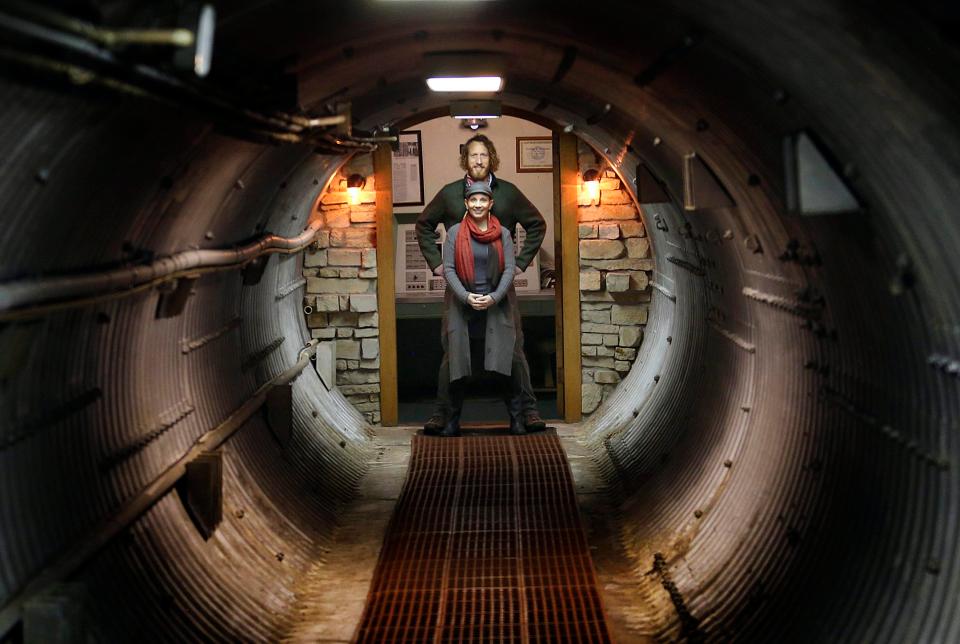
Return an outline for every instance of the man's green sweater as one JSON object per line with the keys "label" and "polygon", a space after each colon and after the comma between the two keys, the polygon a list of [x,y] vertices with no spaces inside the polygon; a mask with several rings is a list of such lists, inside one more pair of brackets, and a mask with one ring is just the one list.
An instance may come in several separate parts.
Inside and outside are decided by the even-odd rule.
{"label": "man's green sweater", "polygon": [[[544,239],[546,228],[545,221],[534,205],[525,197],[515,185],[494,176],[491,183],[494,202],[492,212],[503,226],[507,227],[513,235],[517,222],[523,227],[526,233],[524,245],[516,260],[516,265],[523,270],[532,262]],[[442,223],[447,231],[461,221],[465,213],[464,198],[465,178],[445,185],[423,210],[416,223],[416,233],[421,250],[431,270],[443,264],[436,231],[437,226]]]}

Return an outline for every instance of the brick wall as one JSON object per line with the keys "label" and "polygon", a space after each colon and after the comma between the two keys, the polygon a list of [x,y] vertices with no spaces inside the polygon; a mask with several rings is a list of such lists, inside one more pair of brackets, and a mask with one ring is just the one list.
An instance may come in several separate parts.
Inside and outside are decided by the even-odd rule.
{"label": "brick wall", "polygon": [[581,309],[582,409],[584,417],[588,417],[610,394],[634,364],[646,324],[650,294],[649,280],[653,267],[648,239],[635,204],[615,173],[609,169],[604,169],[593,150],[581,141],[579,153],[580,176],[590,168],[601,170],[600,193],[595,200],[581,187],[578,211],[579,236]]}
{"label": "brick wall", "polygon": [[[304,274],[307,281],[304,305],[313,309],[306,319],[313,337],[336,345],[336,378],[339,391],[372,423],[380,423],[379,391],[380,383],[379,323],[377,309],[377,282],[374,178],[371,155],[361,155],[352,159],[331,182],[327,192],[322,195],[316,216],[323,217],[323,226],[316,242],[304,256]],[[350,205],[345,180],[354,173],[365,176],[366,183],[359,195],[359,204]]]}

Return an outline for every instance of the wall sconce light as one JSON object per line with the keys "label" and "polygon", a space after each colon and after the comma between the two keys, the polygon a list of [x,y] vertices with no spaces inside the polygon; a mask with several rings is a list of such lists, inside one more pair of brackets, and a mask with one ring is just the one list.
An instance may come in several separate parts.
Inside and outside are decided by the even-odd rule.
{"label": "wall sconce light", "polygon": [[583,188],[588,194],[591,204],[599,201],[600,191],[600,174],[598,170],[592,168],[583,172],[582,178],[583,180]]}
{"label": "wall sconce light", "polygon": [[349,203],[352,205],[358,205],[360,202],[360,192],[365,185],[365,176],[355,173],[349,176],[347,180],[347,190]]}

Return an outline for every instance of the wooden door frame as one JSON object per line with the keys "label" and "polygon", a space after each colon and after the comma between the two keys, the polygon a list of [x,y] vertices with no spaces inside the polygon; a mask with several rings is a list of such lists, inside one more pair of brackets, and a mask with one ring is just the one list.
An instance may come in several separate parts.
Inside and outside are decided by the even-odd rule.
{"label": "wooden door frame", "polygon": [[380,369],[380,403],[381,425],[386,426],[396,426],[398,422],[397,348],[396,327],[395,250],[392,193],[392,162],[391,149],[388,144],[380,144],[373,154],[375,186],[376,249],[377,267],[377,287]]}
{"label": "wooden door frame", "polygon": [[561,132],[554,134],[554,220],[557,312],[556,316],[557,360],[557,401],[559,414],[564,421],[569,423],[581,421],[582,415],[581,333],[579,280],[578,181],[578,140],[575,135]]}

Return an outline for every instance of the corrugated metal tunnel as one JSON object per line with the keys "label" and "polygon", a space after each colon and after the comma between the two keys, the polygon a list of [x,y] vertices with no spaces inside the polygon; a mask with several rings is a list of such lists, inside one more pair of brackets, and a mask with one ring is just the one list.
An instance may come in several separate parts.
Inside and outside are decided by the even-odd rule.
{"label": "corrugated metal tunnel", "polygon": [[[644,166],[665,183],[673,203],[642,206],[656,261],[651,317],[635,368],[595,416],[573,430],[603,472],[623,551],[636,572],[626,630],[640,640],[959,641],[960,374],[960,227],[952,212],[960,187],[957,112],[955,18],[922,5],[911,12],[822,1],[777,3],[729,0],[560,7],[506,3],[237,3],[220,8],[214,61],[256,93],[260,76],[281,69],[296,81],[300,106],[321,113],[334,101],[351,101],[354,128],[362,132],[418,118],[446,104],[423,87],[423,56],[429,52],[475,50],[501,53],[508,62],[504,109],[577,135],[598,150],[632,188]],[[349,154],[311,145],[255,143],[180,107],[40,74],[6,49],[0,88],[0,401],[0,585],[3,637],[19,638],[24,602],[56,581],[82,587],[93,630],[102,640],[280,640],[294,628],[295,591],[305,570],[328,555],[339,512],[363,478],[378,445],[361,415],[305,365],[311,349],[301,306],[301,257],[310,207]],[[803,131],[822,144],[863,208],[854,214],[808,216],[789,211],[783,140]],[[191,455],[223,445],[223,519],[214,537],[205,541],[186,515],[176,483]],[[684,210],[683,165],[692,153],[707,163],[735,206]],[[258,408],[292,379],[293,432],[278,438]],[[127,24],[151,12],[121,3],[95,3],[108,23]],[[69,280],[69,287],[52,278],[113,272],[115,281]],[[181,297],[182,315],[157,315]],[[69,292],[80,304],[58,307]]]}

